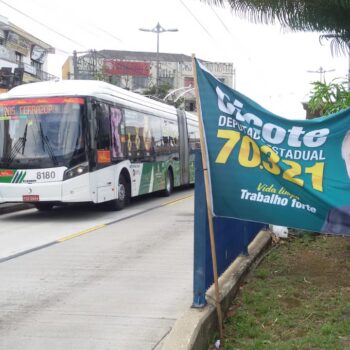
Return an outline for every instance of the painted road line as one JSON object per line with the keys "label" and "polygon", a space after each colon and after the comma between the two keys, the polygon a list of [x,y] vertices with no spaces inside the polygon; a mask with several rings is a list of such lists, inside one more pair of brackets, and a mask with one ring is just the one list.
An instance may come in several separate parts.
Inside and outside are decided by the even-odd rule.
{"label": "painted road line", "polygon": [[95,231],[99,229],[108,226],[105,224],[101,224],[96,226],[77,232],[65,237],[63,237],[57,240],[57,243],[59,243],[72,239],[90,232]]}
{"label": "painted road line", "polygon": [[72,234],[58,239],[54,241],[32,248],[22,251],[6,257],[0,258],[0,263],[2,263],[22,256],[30,253],[38,251],[57,244],[65,242],[72,239],[94,231],[96,231],[104,227],[132,218],[162,207],[169,205],[173,205],[193,197],[193,193],[192,195],[187,196],[172,200],[167,202],[144,210],[121,218],[104,224],[97,225],[92,227]]}
{"label": "painted road line", "polygon": [[46,248],[59,243],[58,241],[52,241],[52,242],[32,248],[10,255],[6,257],[0,258],[0,263],[6,262],[6,261],[14,259],[30,253],[33,252]]}
{"label": "painted road line", "polygon": [[159,204],[155,206],[141,211],[134,214],[129,215],[119,219],[106,223],[106,225],[111,225],[118,222],[124,221],[124,220],[132,218],[160,208],[169,205],[174,204],[178,202],[182,201],[191,197],[193,197],[193,195],[189,195],[189,196],[179,198],[165,203]]}
{"label": "painted road line", "polygon": [[194,196],[192,193],[191,195],[177,199],[164,203],[162,206],[171,205],[177,204],[177,203],[188,199],[193,197]]}
{"label": "painted road line", "polygon": [[0,258],[0,263],[2,263],[22,256],[36,251],[44,249],[49,247],[63,242],[74,238],[82,235],[99,229],[106,226],[105,224],[101,224],[90,228],[70,235],[48,243],[32,248],[10,255],[6,257]]}

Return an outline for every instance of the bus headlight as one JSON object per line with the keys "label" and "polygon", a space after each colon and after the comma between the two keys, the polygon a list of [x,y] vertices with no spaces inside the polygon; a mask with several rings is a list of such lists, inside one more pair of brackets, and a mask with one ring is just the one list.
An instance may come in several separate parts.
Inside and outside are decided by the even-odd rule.
{"label": "bus headlight", "polygon": [[89,169],[88,162],[85,162],[66,170],[64,173],[63,180],[71,179],[72,178],[83,174],[88,172]]}

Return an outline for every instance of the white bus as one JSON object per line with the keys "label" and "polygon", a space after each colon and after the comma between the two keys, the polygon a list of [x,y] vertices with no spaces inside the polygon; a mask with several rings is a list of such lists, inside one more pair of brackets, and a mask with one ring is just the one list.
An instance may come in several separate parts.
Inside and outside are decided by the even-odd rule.
{"label": "white bus", "polygon": [[68,203],[86,202],[99,203],[106,202],[111,209],[120,210],[129,202],[130,198],[143,194],[160,191],[165,195],[170,195],[174,187],[194,183],[194,150],[199,140],[197,117],[174,107],[122,89],[101,81],[69,80],[57,82],[41,82],[21,85],[0,96],[0,202],[31,202],[40,210],[50,210],[53,206]]}

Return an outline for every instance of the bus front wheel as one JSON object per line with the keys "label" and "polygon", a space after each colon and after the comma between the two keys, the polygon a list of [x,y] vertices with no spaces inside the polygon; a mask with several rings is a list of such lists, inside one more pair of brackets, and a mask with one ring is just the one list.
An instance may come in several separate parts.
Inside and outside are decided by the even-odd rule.
{"label": "bus front wheel", "polygon": [[117,210],[115,211],[121,210],[127,205],[130,199],[130,196],[129,185],[127,181],[123,175],[120,175],[119,179],[118,188],[118,198],[113,200],[109,202],[109,208],[112,210]]}

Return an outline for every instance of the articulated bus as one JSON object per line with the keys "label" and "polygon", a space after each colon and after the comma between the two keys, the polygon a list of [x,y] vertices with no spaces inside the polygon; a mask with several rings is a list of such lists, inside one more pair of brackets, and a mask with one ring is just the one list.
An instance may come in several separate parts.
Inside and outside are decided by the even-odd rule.
{"label": "articulated bus", "polygon": [[194,150],[199,141],[198,122],[195,116],[174,107],[100,81],[89,81],[69,80],[57,82],[40,82],[21,85],[0,96],[0,202],[26,202],[34,204],[38,210],[49,210],[55,205],[84,202],[99,203],[105,202],[110,209],[119,210],[127,205],[131,197],[158,191],[166,196],[170,194],[175,187],[194,183]]}

